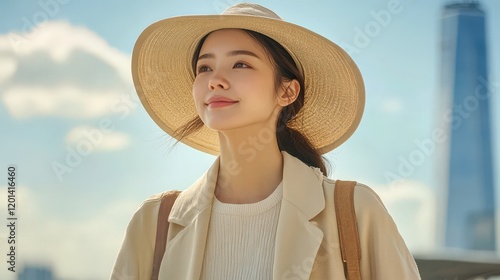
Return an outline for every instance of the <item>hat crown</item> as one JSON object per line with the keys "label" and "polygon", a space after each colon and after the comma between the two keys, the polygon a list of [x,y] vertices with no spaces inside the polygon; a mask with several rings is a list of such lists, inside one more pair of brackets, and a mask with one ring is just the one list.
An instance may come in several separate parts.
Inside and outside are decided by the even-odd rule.
{"label": "hat crown", "polygon": [[264,17],[282,20],[277,14],[270,10],[260,5],[252,3],[239,3],[229,7],[221,13],[223,14],[221,15],[247,15]]}

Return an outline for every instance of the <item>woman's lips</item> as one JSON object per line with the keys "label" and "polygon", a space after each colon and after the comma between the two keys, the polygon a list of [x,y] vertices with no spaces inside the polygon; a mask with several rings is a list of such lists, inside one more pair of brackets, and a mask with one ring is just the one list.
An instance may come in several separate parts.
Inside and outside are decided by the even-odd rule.
{"label": "woman's lips", "polygon": [[238,101],[230,99],[230,98],[219,96],[215,96],[211,98],[210,98],[207,103],[206,105],[210,108],[217,108],[230,106],[238,102]]}
{"label": "woman's lips", "polygon": [[210,108],[218,108],[223,107],[230,106],[238,102],[236,101],[215,101],[208,104],[206,105]]}

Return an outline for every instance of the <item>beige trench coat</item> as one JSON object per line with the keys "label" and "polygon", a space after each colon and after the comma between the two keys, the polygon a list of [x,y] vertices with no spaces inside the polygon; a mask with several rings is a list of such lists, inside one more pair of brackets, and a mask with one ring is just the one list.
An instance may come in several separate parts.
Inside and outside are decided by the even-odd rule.
{"label": "beige trench coat", "polygon": [[[309,167],[294,157],[283,151],[284,164],[283,177],[283,196],[276,236],[273,276],[273,280],[326,279],[345,279],[339,247],[339,242],[334,203],[334,195],[335,181],[323,176],[318,168]],[[169,229],[167,246],[161,266],[159,279],[186,280],[199,279],[202,267],[205,245],[211,214],[211,208],[219,165],[219,157],[211,168],[197,181],[179,195],[172,209],[168,220],[171,224]],[[357,184],[355,191],[355,204],[362,256],[360,268],[362,279],[374,279],[387,280],[420,279],[416,264],[398,231],[396,226],[377,194],[365,185]],[[146,200],[135,213],[127,229],[124,241],[114,266],[111,279],[122,280],[134,279],[149,280],[151,276],[156,229],[157,215],[160,203],[160,195],[155,195]]]}

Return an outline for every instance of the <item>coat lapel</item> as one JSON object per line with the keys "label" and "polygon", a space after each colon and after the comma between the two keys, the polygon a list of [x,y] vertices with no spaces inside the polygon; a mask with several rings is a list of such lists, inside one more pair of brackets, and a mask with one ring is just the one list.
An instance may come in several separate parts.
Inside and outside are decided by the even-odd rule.
{"label": "coat lapel", "polygon": [[319,169],[309,167],[296,158],[284,152],[283,153],[284,163],[283,184],[284,188],[283,197],[278,225],[276,234],[275,253],[273,272],[273,279],[309,279],[316,256],[323,238],[323,232],[310,220],[323,210],[325,206],[324,192],[322,186],[322,175]]}
{"label": "coat lapel", "polygon": [[195,183],[180,194],[173,206],[169,218],[170,226],[167,247],[160,269],[159,279],[181,279],[192,280],[200,278],[211,212],[215,188],[219,167],[219,158],[217,158],[209,170]]}

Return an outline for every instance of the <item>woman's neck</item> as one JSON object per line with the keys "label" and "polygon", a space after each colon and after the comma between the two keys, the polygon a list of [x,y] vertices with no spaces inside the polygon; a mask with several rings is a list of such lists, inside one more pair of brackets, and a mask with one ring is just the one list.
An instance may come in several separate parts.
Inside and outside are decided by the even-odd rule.
{"label": "woman's neck", "polygon": [[227,203],[241,204],[258,202],[271,194],[282,180],[283,166],[283,158],[278,146],[275,133],[270,130],[260,129],[258,133],[241,133],[230,135],[220,133],[221,144],[221,148],[219,172],[215,194],[220,201]]}

